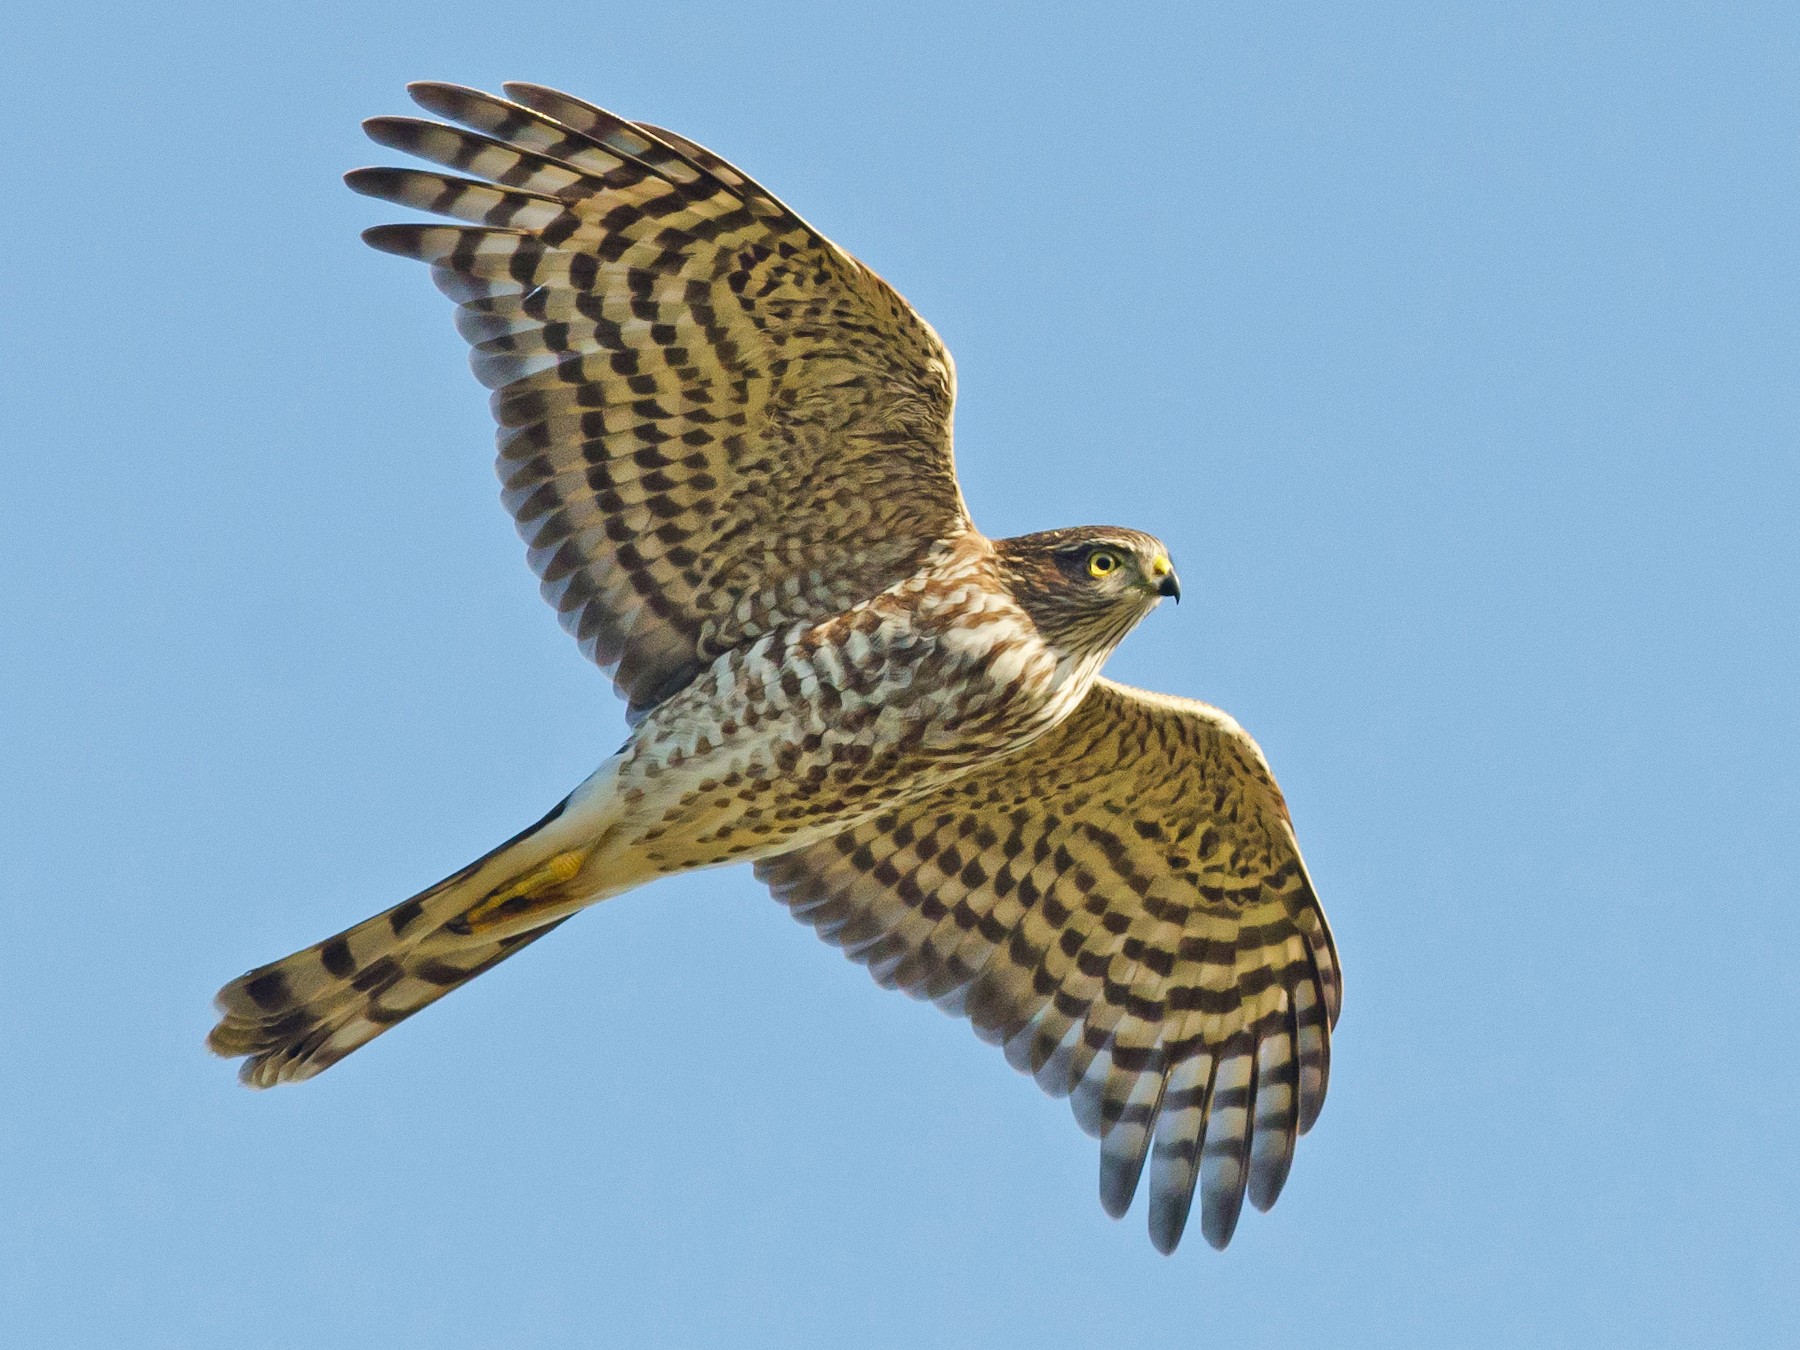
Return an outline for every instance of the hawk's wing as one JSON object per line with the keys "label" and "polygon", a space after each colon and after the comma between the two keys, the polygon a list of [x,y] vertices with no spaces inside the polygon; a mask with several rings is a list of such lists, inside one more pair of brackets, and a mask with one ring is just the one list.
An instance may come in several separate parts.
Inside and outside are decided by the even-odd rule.
{"label": "hawk's wing", "polygon": [[1273,1204],[1289,1169],[1296,1135],[1309,1129],[1322,1105],[1341,988],[1334,944],[1299,854],[1282,797],[1256,745],[1229,717],[1205,704],[1150,694],[1101,680],[1067,722],[1016,754],[824,843],[759,863],[758,873],[795,914],[870,968],[878,980],[970,1017],[976,1030],[1054,1095],[1071,1095],[1079,1123],[1102,1139],[1101,1197],[1110,1214],[1126,1211],[1151,1148],[1150,1232],[1160,1250],[1178,1243],[1198,1181],[1205,1237],[1220,1248],[1231,1238],[1245,1192],[1260,1209]]}
{"label": "hawk's wing", "polygon": [[791,620],[843,610],[911,572],[934,543],[970,528],[951,464],[952,362],[933,331],[890,287],[739,172],[689,141],[635,125],[548,88],[507,84],[512,101],[448,84],[412,85],[419,104],[474,131],[415,119],[378,117],[365,124],[373,140],[488,180],[401,169],[360,169],[347,176],[356,191],[470,222],[473,226],[389,225],[365,233],[374,247],[431,263],[438,283],[455,301],[477,376],[493,390],[504,492],[547,596],[590,657],[612,673],[635,718],[679,688],[718,653]]}

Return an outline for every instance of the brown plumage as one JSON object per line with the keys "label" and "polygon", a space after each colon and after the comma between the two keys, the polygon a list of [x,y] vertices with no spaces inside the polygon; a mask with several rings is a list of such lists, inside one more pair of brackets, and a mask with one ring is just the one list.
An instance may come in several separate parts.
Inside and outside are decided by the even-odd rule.
{"label": "brown plumage", "polygon": [[427,262],[457,307],[477,375],[494,389],[503,489],[547,598],[628,701],[628,742],[543,820],[465,869],[387,912],[227,985],[210,1043],[258,1087],[310,1077],[585,907],[658,876],[748,859],[784,902],[888,983],[965,1015],[1102,1139],[1102,1202],[1123,1214],[1148,1158],[1152,1239],[1172,1251],[1198,1189],[1205,1237],[1223,1247],[1244,1199],[1271,1204],[1322,1101],[1340,987],[1336,956],[1273,779],[1252,741],[1222,712],[1099,680],[1104,657],[1177,583],[1164,546],[1136,530],[1089,526],[990,542],[968,520],[951,463],[952,364],[933,332],[888,286],[738,171],[691,142],[533,85],[507,85],[510,99],[428,83],[414,97],[459,127],[396,117],[370,121],[373,138],[469,175],[370,168],[348,175],[356,190],[467,222],[376,227],[372,245]]}

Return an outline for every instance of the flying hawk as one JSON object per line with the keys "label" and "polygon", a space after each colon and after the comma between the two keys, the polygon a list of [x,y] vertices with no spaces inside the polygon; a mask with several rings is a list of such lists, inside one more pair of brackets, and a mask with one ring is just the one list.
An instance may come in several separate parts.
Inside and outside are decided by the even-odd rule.
{"label": "flying hawk", "polygon": [[412,97],[451,124],[384,116],[365,124],[374,141],[460,172],[371,167],[347,175],[354,190],[465,223],[380,225],[364,234],[373,247],[430,264],[492,398],[504,492],[547,600],[628,702],[628,741],[540,822],[449,878],[341,934],[245,975],[224,988],[209,1043],[257,1087],[308,1078],[587,907],[658,877],[745,859],[800,920],[893,986],[964,1017],[1101,1139],[1101,1202],[1123,1215],[1149,1162],[1151,1239],[1173,1251],[1198,1188],[1204,1237],[1225,1247],[1247,1197],[1267,1209],[1322,1104],[1341,987],[1336,953],[1276,784],[1256,745],[1229,716],[1205,704],[1131,689],[1100,677],[1105,657],[1179,581],[1161,542],[1128,528],[1080,527],[991,541],[969,520],[952,463],[953,362],[935,333],[890,287],[734,167],[686,139],[533,84],[507,84],[507,99],[443,83],[419,83]]}

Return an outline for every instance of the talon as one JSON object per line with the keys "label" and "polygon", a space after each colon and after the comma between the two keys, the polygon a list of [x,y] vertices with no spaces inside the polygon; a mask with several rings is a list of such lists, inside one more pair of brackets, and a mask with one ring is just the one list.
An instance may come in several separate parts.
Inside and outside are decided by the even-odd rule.
{"label": "talon", "polygon": [[589,850],[573,850],[556,855],[531,871],[490,893],[471,907],[451,924],[457,931],[474,934],[540,911],[558,907],[570,899],[561,889],[579,875],[589,855]]}

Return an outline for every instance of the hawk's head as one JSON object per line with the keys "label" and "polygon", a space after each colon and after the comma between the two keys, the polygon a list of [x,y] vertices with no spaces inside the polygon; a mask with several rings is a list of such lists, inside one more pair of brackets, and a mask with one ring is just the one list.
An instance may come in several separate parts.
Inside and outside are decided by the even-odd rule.
{"label": "hawk's head", "polygon": [[1180,586],[1164,544],[1148,534],[1119,527],[1092,526],[1057,530],[994,541],[1001,572],[1011,592],[1049,642],[1059,650],[1077,655],[1110,650],[1165,596],[1179,598]]}

